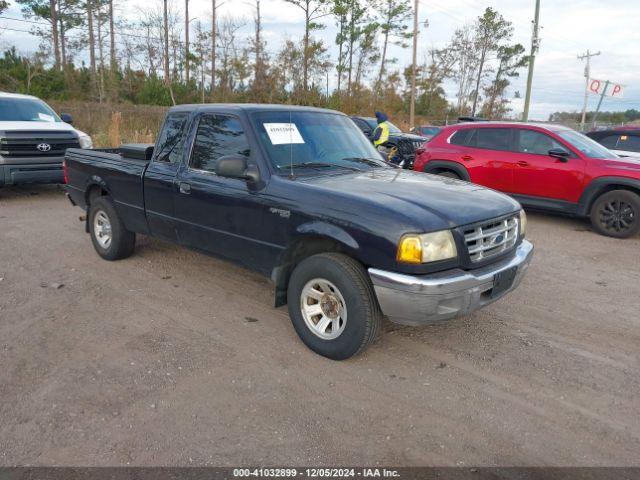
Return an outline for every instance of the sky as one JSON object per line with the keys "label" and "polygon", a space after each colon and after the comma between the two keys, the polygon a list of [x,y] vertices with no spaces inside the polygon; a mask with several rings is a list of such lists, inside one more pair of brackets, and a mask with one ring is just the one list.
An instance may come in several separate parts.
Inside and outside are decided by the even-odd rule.
{"label": "sky", "polygon": [[[614,111],[640,107],[640,91],[637,80],[640,75],[640,57],[634,53],[640,42],[640,30],[637,25],[640,14],[640,0],[541,0],[541,45],[535,64],[530,120],[546,120],[554,111],[582,111],[585,90],[584,63],[576,57],[588,51],[602,53],[592,59],[592,78],[607,80],[624,85],[624,97],[619,99],[605,98],[601,110]],[[531,39],[535,0],[419,0],[419,22],[421,26],[419,37],[418,58],[422,59],[430,48],[440,48],[445,46],[456,28],[471,23],[490,5],[514,24],[514,42],[522,43],[529,52]],[[263,26],[268,51],[278,51],[285,38],[300,39],[303,32],[303,15],[300,9],[282,0],[262,0]],[[0,20],[0,46],[15,45],[22,53],[37,49],[37,39],[27,33],[10,30],[29,30],[30,24],[7,19],[21,17],[19,8],[13,4]],[[250,4],[242,0],[221,0],[220,16],[244,17],[246,34],[250,34],[253,27],[253,12]],[[509,92],[513,114],[522,112],[523,99],[513,98],[516,91],[524,97],[527,72],[523,70],[519,78],[514,80]],[[201,20],[204,26],[210,25],[210,0],[190,0],[190,12],[195,21]],[[334,39],[336,30],[331,17],[325,17],[326,28],[315,34],[332,47],[330,51],[335,59]],[[401,66],[411,63],[412,48],[392,47],[391,54]],[[136,15],[136,9],[130,1],[116,0],[116,14],[126,16],[130,19]],[[449,82],[445,86],[447,97],[453,101],[456,86]],[[597,95],[589,94],[589,110],[595,110],[598,100]],[[175,9],[182,9],[183,1],[173,0]],[[159,4],[159,0],[150,0],[145,5]],[[330,89],[336,81],[330,78]]]}

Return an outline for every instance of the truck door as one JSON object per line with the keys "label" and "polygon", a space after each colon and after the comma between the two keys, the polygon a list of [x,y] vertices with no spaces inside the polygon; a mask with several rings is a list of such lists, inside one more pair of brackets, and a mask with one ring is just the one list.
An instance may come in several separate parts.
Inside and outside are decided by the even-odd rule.
{"label": "truck door", "polygon": [[178,186],[174,198],[179,241],[188,246],[238,261],[253,269],[269,271],[280,250],[277,246],[262,240],[261,233],[267,208],[259,192],[251,191],[245,180],[219,177],[214,173],[218,159],[227,155],[245,155],[251,163],[251,151],[241,119],[233,115],[204,113],[196,120],[197,126],[190,157],[184,162],[178,173]]}
{"label": "truck door", "polygon": [[186,127],[189,114],[185,112],[169,113],[165,120],[158,139],[152,160],[146,170],[144,180],[144,187],[145,207],[149,228],[152,235],[171,241],[176,241],[177,237],[175,225],[174,196],[177,172],[183,156]]}

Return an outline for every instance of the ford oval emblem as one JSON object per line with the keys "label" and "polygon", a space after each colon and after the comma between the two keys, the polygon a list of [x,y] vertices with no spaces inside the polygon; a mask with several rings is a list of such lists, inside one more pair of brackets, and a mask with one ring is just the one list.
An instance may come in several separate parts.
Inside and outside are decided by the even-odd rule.
{"label": "ford oval emblem", "polygon": [[41,152],[49,152],[51,149],[51,145],[47,143],[39,143],[36,148]]}
{"label": "ford oval emblem", "polygon": [[493,245],[498,245],[502,243],[505,239],[505,238],[504,234],[498,234],[491,239],[490,244]]}

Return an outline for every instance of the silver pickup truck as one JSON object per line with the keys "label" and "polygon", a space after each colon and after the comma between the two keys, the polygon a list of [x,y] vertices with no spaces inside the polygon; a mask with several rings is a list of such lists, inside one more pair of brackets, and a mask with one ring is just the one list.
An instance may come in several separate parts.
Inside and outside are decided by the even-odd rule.
{"label": "silver pickup truck", "polygon": [[70,148],[92,148],[92,141],[89,136],[73,127],[71,116],[64,114],[58,116],[53,109],[40,99],[32,96],[0,92],[0,187],[7,185],[29,183],[63,183],[63,173],[62,164],[66,150]]}

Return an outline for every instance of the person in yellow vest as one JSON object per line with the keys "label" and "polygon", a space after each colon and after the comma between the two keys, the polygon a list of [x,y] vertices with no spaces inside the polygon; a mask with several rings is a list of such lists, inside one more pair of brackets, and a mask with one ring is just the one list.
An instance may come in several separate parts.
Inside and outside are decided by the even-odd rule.
{"label": "person in yellow vest", "polygon": [[375,112],[375,116],[377,121],[377,126],[374,131],[372,139],[375,147],[382,153],[386,155],[388,153],[388,149],[385,146],[389,139],[389,135],[390,131],[388,123],[387,124],[388,117],[385,113],[381,112]]}

